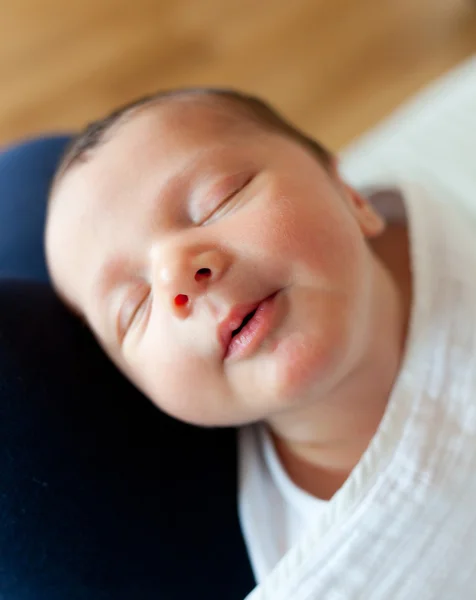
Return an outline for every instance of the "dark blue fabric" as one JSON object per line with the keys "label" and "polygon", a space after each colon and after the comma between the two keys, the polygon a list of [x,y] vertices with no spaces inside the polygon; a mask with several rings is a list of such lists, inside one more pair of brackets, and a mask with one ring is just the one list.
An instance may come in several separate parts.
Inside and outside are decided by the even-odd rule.
{"label": "dark blue fabric", "polygon": [[[0,245],[0,263],[6,273],[18,267],[21,277],[15,280],[0,279],[0,600],[180,600],[220,598],[242,600],[254,584],[237,517],[236,431],[229,429],[203,429],[182,424],[160,412],[121,376],[105,356],[87,329],[63,308],[47,283],[17,280],[41,275],[36,243],[31,245],[36,256],[15,245],[13,235],[7,251]],[[27,225],[37,241],[42,238],[43,214],[39,209],[61,144],[46,140],[44,146],[52,161],[49,167],[42,152],[43,142],[34,142],[41,168],[34,165],[32,146],[14,151],[20,162],[25,156],[24,177],[28,185],[18,175],[22,165],[9,163],[15,176],[10,180],[0,155],[0,214],[13,216],[8,226],[2,221],[2,229],[19,229],[18,245],[23,245],[26,228],[15,219],[20,214],[37,215]],[[23,211],[8,211],[4,205],[13,198]]]}
{"label": "dark blue fabric", "polygon": [[45,264],[43,245],[43,229],[45,214],[47,192],[57,163],[69,139],[69,136],[57,136],[27,141],[0,152],[0,278],[31,279],[42,281],[48,280]]}

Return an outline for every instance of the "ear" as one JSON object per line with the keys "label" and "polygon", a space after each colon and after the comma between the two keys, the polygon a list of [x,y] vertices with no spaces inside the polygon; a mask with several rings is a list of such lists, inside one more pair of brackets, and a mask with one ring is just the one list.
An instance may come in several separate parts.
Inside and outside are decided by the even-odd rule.
{"label": "ear", "polygon": [[387,221],[373,208],[368,199],[361,195],[358,191],[343,180],[338,170],[338,159],[335,157],[330,166],[330,172],[331,176],[336,182],[342,194],[343,198],[356,220],[363,234],[367,238],[379,237],[385,229]]}
{"label": "ear", "polygon": [[367,238],[372,238],[377,237],[382,234],[386,227],[386,221],[373,207],[368,200],[352,187],[350,185],[343,183],[348,200],[350,204],[350,208],[356,219],[362,231],[363,235]]}

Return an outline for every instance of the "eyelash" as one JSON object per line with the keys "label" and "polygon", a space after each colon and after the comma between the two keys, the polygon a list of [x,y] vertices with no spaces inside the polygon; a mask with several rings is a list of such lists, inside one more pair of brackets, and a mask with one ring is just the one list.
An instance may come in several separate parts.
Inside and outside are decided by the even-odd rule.
{"label": "eyelash", "polygon": [[150,290],[144,294],[141,300],[135,304],[127,317],[127,320],[124,324],[121,315],[125,309],[125,306],[129,300],[127,298],[124,303],[122,308],[119,314],[118,323],[119,338],[122,342],[131,328],[137,321],[139,317],[143,319],[144,311],[151,302],[151,294]]}
{"label": "eyelash", "polygon": [[213,221],[217,213],[224,206],[229,202],[247,186],[251,182],[255,175],[251,175],[246,178],[244,182],[235,189],[222,200],[218,203],[216,207],[211,211],[209,213],[207,217],[201,221],[200,225],[206,225]]}

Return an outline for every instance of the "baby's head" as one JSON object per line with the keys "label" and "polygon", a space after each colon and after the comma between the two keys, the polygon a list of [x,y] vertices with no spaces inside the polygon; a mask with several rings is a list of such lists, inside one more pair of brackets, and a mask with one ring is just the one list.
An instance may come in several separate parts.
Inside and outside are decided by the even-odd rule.
{"label": "baby's head", "polygon": [[46,233],[46,250],[51,277],[60,296],[78,314],[84,318],[111,359],[149,397],[166,412],[182,420],[203,425],[233,425],[256,421],[318,401],[349,372],[365,339],[373,256],[365,239],[380,234],[384,223],[363,198],[340,179],[333,156],[316,142],[299,132],[259,100],[232,92],[216,90],[183,90],[143,99],[88,127],[72,144],[59,167],[50,196]]}

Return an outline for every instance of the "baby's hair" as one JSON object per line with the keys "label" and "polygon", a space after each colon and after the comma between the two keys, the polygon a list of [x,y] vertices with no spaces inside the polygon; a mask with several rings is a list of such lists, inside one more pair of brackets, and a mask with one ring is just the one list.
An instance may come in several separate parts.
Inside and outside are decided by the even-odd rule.
{"label": "baby's hair", "polygon": [[158,104],[163,100],[183,98],[194,96],[211,96],[230,102],[260,124],[273,130],[281,133],[293,139],[311,151],[326,169],[330,167],[333,155],[329,150],[315,140],[305,134],[286,120],[265,102],[254,96],[248,95],[231,89],[209,88],[201,87],[199,88],[184,88],[160,92],[142,97],[115,110],[105,117],[89,124],[73,138],[67,147],[60,161],[53,180],[50,192],[50,199],[57,183],[70,167],[77,163],[86,160],[90,152],[102,143],[113,126],[125,120],[134,114],[135,110],[149,105]]}

